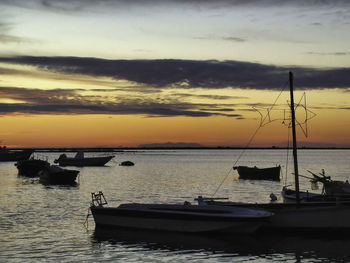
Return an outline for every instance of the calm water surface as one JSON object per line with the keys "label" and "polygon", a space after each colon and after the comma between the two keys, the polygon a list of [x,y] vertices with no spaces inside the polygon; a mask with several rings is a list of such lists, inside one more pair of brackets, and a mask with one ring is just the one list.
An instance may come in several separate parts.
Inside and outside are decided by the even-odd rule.
{"label": "calm water surface", "polygon": [[[114,206],[124,202],[166,202],[175,203],[193,200],[198,195],[211,196],[222,182],[222,184],[215,197],[228,197],[234,201],[268,202],[270,193],[274,193],[279,196],[284,183],[290,184],[294,181],[291,175],[292,165],[286,164],[287,154],[285,150],[248,150],[239,161],[239,165],[254,165],[262,167],[281,164],[283,172],[283,180],[279,182],[238,180],[238,175],[230,169],[242,150],[155,150],[117,153],[115,158],[105,167],[73,168],[80,170],[79,184],[75,187],[55,186],[44,186],[36,180],[17,176],[17,169],[12,162],[0,163],[0,262],[202,262],[350,262],[350,238],[333,236],[329,237],[319,234],[315,236],[276,235],[270,236],[205,236],[147,232],[139,231],[120,231],[116,232],[96,230],[91,216],[88,222],[88,230],[84,226],[89,205],[91,192],[103,191],[110,205]],[[317,173],[324,169],[333,179],[344,180],[349,179],[350,171],[350,150],[299,150],[300,174],[308,175],[307,169]],[[46,156],[51,163],[61,153],[36,153],[36,155]],[[117,165],[124,160],[134,161],[136,165],[132,167],[124,167]],[[307,179],[301,178],[301,189],[311,189]],[[87,156],[108,155],[110,153],[88,153]],[[286,178],[286,166],[290,169]]]}

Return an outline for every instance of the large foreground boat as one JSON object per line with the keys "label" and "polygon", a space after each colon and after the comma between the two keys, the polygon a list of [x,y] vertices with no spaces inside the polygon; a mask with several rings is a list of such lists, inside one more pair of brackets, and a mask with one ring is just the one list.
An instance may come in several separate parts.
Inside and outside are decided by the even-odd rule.
{"label": "large foreground boat", "polygon": [[183,204],[140,204],[134,203],[122,204],[117,207],[105,207],[106,201],[102,192],[97,193],[92,193],[92,202],[90,207],[96,226],[97,227],[120,228],[138,229],[164,231],[195,233],[209,233],[213,232],[218,233],[253,233],[259,229],[262,225],[266,224],[268,219],[272,216],[272,213],[259,209],[252,209],[241,207],[229,207],[214,205],[193,205],[186,202]]}
{"label": "large foreground boat", "polygon": [[67,157],[66,154],[61,154],[58,159],[54,160],[54,162],[59,164],[61,166],[75,166],[79,167],[90,166],[103,166],[111,160],[115,156],[110,156],[90,157],[85,157],[83,152],[79,152],[73,157]]}

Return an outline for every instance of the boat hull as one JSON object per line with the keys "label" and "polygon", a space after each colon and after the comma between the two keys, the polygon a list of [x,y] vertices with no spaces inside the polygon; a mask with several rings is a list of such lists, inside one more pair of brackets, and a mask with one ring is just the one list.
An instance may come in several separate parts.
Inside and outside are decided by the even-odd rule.
{"label": "boat hull", "polygon": [[281,167],[279,166],[267,168],[248,167],[246,166],[240,166],[236,167],[233,168],[238,171],[239,177],[240,179],[257,180],[267,180],[280,181],[280,173]]}
{"label": "boat hull", "polygon": [[[299,194],[299,199],[301,203],[310,202],[339,202],[350,201],[350,195],[348,194],[339,195],[339,194],[335,195],[323,194],[312,193],[300,191]],[[284,204],[285,203],[296,203],[297,198],[296,197],[296,191],[291,189],[287,189],[285,186],[282,190],[282,195]]]}
{"label": "boat hull", "polygon": [[345,205],[333,203],[334,204],[330,204],[303,206],[298,207],[296,206],[287,207],[280,209],[272,209],[275,211],[275,215],[271,217],[270,225],[269,226],[276,229],[291,230],[298,230],[306,232],[329,231],[350,230],[350,204]]}
{"label": "boat hull", "polygon": [[261,227],[271,215],[265,212],[264,216],[256,217],[237,217],[218,215],[190,211],[184,206],[179,206],[177,211],[168,211],[166,207],[162,208],[153,206],[148,209],[127,209],[119,208],[97,207],[90,207],[95,221],[96,227],[127,228],[138,229],[179,232],[198,233],[223,232],[228,233],[253,233]]}
{"label": "boat hull", "polygon": [[309,202],[297,204],[295,203],[270,203],[260,204],[221,202],[215,201],[211,203],[231,206],[262,209],[272,212],[273,214],[270,219],[268,224],[263,225],[261,228],[269,231],[273,230],[282,231],[280,230],[290,231],[313,232],[323,231],[327,232],[340,231],[350,231],[350,201],[338,202]]}
{"label": "boat hull", "polygon": [[56,162],[61,166],[75,166],[79,167],[90,166],[103,166],[113,158],[115,157],[113,156],[105,156],[101,157],[96,157],[76,158],[65,158],[57,159]]}

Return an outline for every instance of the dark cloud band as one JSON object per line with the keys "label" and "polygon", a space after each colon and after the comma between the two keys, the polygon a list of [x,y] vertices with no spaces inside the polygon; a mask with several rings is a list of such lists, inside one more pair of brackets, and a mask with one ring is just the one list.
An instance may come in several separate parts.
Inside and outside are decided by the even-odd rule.
{"label": "dark cloud band", "polygon": [[82,74],[97,77],[109,77],[117,79],[122,79],[155,87],[172,87],[176,84],[182,88],[220,88],[235,87],[245,89],[260,89],[279,90],[287,80],[288,71],[293,71],[295,76],[295,87],[298,89],[317,89],[350,88],[350,68],[322,69],[291,66],[293,67],[285,67],[244,62],[234,61],[219,61],[213,60],[207,61],[185,60],[168,59],[158,60],[111,60],[95,58],[73,57],[44,57],[23,56],[19,57],[0,57],[0,62],[12,63],[35,66],[44,70],[69,74]]}

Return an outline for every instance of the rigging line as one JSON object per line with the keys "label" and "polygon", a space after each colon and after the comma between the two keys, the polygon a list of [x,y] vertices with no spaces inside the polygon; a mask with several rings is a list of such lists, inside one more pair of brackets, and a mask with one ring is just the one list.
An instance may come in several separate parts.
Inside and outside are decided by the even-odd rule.
{"label": "rigging line", "polygon": [[[228,172],[214,192],[211,197],[214,197],[218,191],[221,187],[224,182],[228,177],[230,173],[234,166],[235,166],[249,146],[259,130],[262,126],[261,126],[262,124],[268,116],[268,114],[265,116],[260,124],[253,134],[243,150]],[[279,94],[270,108],[271,111],[273,107],[274,107],[278,100],[281,95],[289,82],[289,81],[290,80],[286,81],[282,89]]]}
{"label": "rigging line", "polygon": [[308,125],[307,120],[308,122],[308,114],[306,100],[306,94],[304,91],[304,98],[305,112],[305,116],[306,130],[306,137],[308,137]]}
{"label": "rigging line", "polygon": [[286,82],[283,87],[279,94],[270,108],[267,109],[267,113],[268,112],[263,119],[262,122],[263,123],[269,115],[270,112],[276,104],[279,98],[284,91],[286,87],[289,82],[290,81],[286,81]]}
{"label": "rigging line", "polygon": [[287,148],[286,166],[285,178],[285,182],[284,186],[288,185],[287,184],[288,167],[289,159],[289,150],[290,134],[290,130],[291,129],[287,128],[288,133]]}

